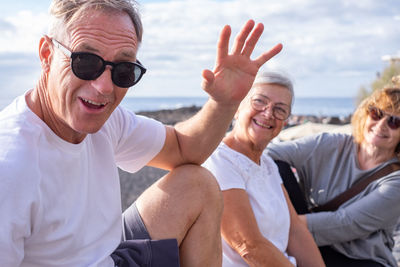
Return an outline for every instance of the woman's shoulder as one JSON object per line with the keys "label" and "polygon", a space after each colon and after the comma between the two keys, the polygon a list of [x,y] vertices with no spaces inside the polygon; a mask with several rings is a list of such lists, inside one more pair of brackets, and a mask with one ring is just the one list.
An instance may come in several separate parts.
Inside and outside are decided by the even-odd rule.
{"label": "woman's shoulder", "polygon": [[230,189],[235,188],[245,189],[245,185],[247,180],[247,174],[246,170],[248,169],[242,158],[240,153],[230,148],[222,142],[208,159],[204,162],[202,166],[211,171],[217,180],[220,186],[221,190],[226,190]]}
{"label": "woman's shoulder", "polygon": [[302,142],[310,144],[311,143],[313,143],[314,144],[312,145],[325,151],[326,151],[330,149],[341,149],[339,150],[346,149],[352,149],[352,145],[354,144],[354,140],[353,136],[349,134],[341,133],[340,133],[323,132],[307,138]]}
{"label": "woman's shoulder", "polygon": [[328,132],[323,132],[316,134],[313,138],[318,141],[323,142],[329,141],[329,142],[333,141],[340,142],[346,142],[351,141],[353,140],[353,136],[349,134],[344,133]]}
{"label": "woman's shoulder", "polygon": [[207,160],[206,159],[205,165],[207,165],[211,163],[214,165],[231,165],[236,166],[234,165],[240,164],[241,159],[243,155],[242,155],[238,152],[232,149],[223,142],[222,141]]}

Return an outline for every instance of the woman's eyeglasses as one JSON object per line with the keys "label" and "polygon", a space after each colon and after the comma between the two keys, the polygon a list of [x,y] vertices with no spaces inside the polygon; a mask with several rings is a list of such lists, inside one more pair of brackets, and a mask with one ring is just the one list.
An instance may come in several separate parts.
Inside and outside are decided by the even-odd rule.
{"label": "woman's eyeglasses", "polygon": [[400,117],[396,116],[390,115],[386,113],[380,109],[373,106],[369,106],[368,109],[368,113],[370,118],[375,121],[380,121],[383,117],[387,116],[387,124],[390,129],[395,130],[399,128],[400,126]]}
{"label": "woman's eyeglasses", "polygon": [[146,71],[145,67],[141,65],[139,61],[135,62],[121,62],[115,63],[107,61],[95,54],[87,52],[72,52],[64,46],[54,39],[52,39],[53,44],[63,52],[66,56],[71,58],[71,68],[75,76],[83,80],[95,80],[104,72],[107,65],[111,65],[111,78],[114,84],[123,88],[128,88],[136,84],[142,77]]}
{"label": "woman's eyeglasses", "polygon": [[[256,95],[252,96],[250,100],[251,100],[251,105],[254,110],[258,111],[262,111],[266,110],[271,103],[271,102],[266,96],[256,94]],[[272,114],[275,119],[282,120],[286,120],[290,115],[290,108],[286,107],[286,105],[284,104],[277,104],[279,105],[274,105],[272,108]]]}

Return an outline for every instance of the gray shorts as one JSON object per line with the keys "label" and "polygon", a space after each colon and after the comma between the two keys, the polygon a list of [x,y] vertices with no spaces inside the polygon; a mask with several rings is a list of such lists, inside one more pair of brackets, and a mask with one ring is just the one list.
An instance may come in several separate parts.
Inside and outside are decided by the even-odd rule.
{"label": "gray shorts", "polygon": [[156,267],[160,266],[167,267],[179,267],[179,251],[178,244],[176,239],[151,240],[150,236],[138,211],[135,202],[122,214],[123,240],[118,247],[112,254],[111,256],[116,266],[120,267],[145,266],[152,266]]}

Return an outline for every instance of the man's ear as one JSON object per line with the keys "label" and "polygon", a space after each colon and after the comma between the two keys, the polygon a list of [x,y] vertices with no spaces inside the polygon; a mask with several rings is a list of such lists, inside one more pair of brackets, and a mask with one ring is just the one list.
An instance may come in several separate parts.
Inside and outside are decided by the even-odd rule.
{"label": "man's ear", "polygon": [[49,37],[45,35],[40,39],[39,46],[39,57],[41,62],[42,70],[47,73],[50,69],[50,65],[52,57],[53,52],[52,45],[52,41]]}

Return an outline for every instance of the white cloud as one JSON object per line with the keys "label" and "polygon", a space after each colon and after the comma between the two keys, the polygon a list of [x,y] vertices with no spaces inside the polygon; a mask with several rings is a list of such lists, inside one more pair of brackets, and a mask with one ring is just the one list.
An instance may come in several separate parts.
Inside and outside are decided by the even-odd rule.
{"label": "white cloud", "polygon": [[[175,1],[151,2],[141,1],[141,12],[145,30],[143,43],[138,56],[148,70],[141,83],[130,90],[129,94],[140,95],[205,95],[200,88],[202,69],[213,67],[218,36],[220,31],[225,24],[231,24],[233,37],[247,20],[251,18],[265,25],[265,31],[254,52],[255,56],[279,42],[283,43],[284,49],[277,57],[268,62],[266,67],[275,67],[284,68],[296,80],[296,96],[354,96],[361,85],[369,84],[374,78],[377,71],[381,71],[386,63],[381,59],[383,55],[394,55],[400,51],[400,28],[398,24],[400,9],[397,0],[376,1],[372,0],[282,0],[278,1],[240,0],[193,0]],[[46,9],[42,13],[25,11],[4,16],[0,20],[0,53],[16,52],[36,54],[38,41],[41,35],[46,32],[47,20]],[[1,73],[0,80],[8,74]],[[32,66],[32,74],[38,70]],[[24,80],[16,76],[15,81]],[[18,87],[18,81],[13,84]]]}
{"label": "white cloud", "polygon": [[35,14],[33,12],[24,10],[14,14],[9,14],[1,19],[0,23],[3,27],[0,26],[0,52],[36,52],[38,47],[39,38],[44,34],[46,34],[47,30],[48,16],[46,12]]}
{"label": "white cloud", "polygon": [[[169,75],[179,80],[179,72],[194,77],[199,85],[201,69],[212,65],[215,54],[215,45],[219,31],[225,24],[231,24],[235,35],[247,18],[252,18],[265,24],[265,32],[255,51],[256,54],[278,42],[284,43],[284,49],[278,57],[267,64],[283,67],[297,79],[297,95],[355,95],[359,87],[373,79],[376,71],[380,71],[384,64],[380,58],[384,54],[397,52],[400,36],[400,29],[394,21],[394,16],[388,16],[388,12],[396,13],[395,1],[374,1],[370,0],[354,1],[345,0],[341,1],[290,0],[268,3],[273,1],[240,0],[223,2],[194,0],[192,1],[177,1],[170,3],[155,3],[144,6],[143,16],[146,32],[141,56],[145,58],[149,55],[153,58],[170,58],[175,64],[168,65],[171,69],[158,73],[166,79]],[[322,83],[330,90],[322,91],[306,85]],[[190,79],[188,85],[183,82],[181,87],[170,89],[177,94],[182,94],[182,87],[190,87]],[[140,94],[146,91],[144,86],[135,92]],[[149,57],[149,65],[153,62]],[[157,41],[163,45],[157,46]],[[146,38],[151,40],[149,45]]]}

